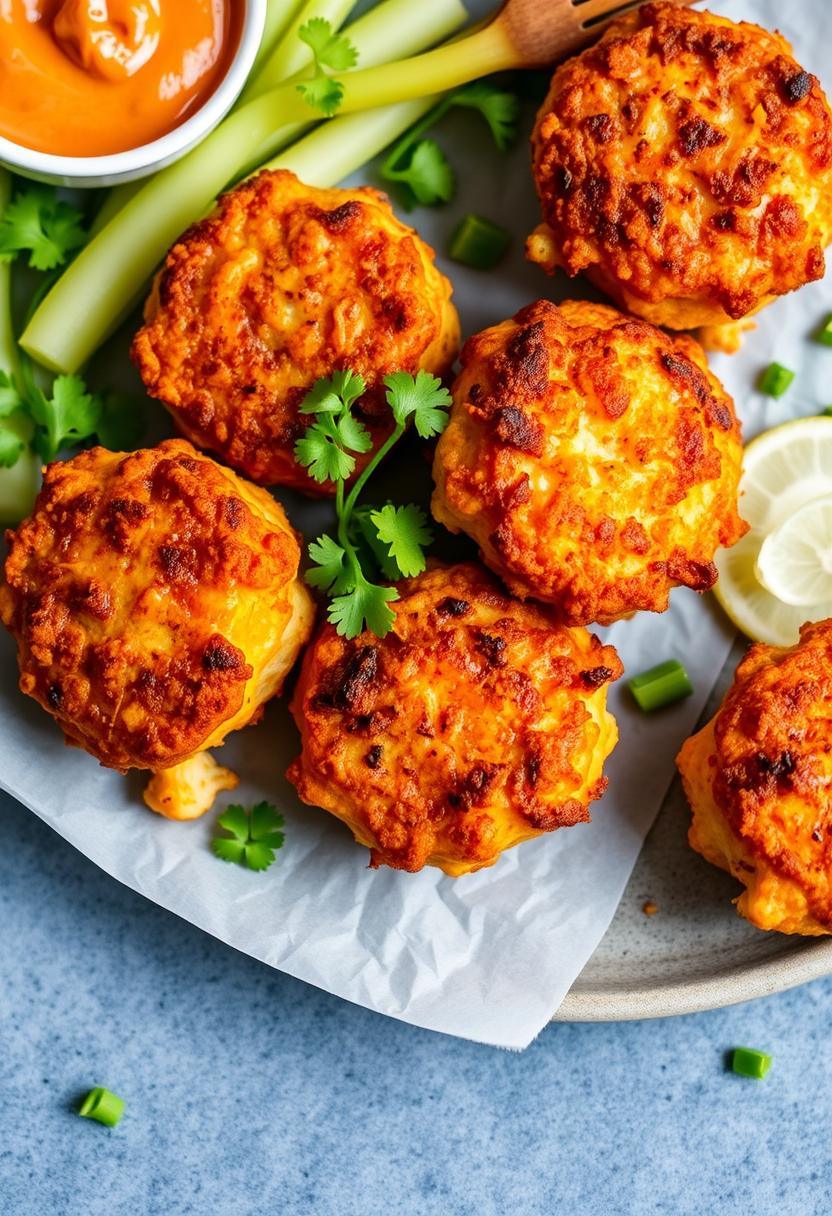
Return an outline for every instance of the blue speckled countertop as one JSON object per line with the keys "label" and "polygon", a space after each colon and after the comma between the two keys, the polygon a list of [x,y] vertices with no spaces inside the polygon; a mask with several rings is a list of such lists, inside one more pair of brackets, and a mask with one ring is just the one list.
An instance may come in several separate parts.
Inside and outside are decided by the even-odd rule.
{"label": "blue speckled countertop", "polygon": [[[342,1002],[238,954],[112,881],[25,810],[2,797],[0,868],[0,1212],[3,1216],[130,1215],[135,1216],[369,1216],[376,1213],[496,1216],[719,1216],[736,1213],[812,1216],[832,1211],[832,1051],[828,1032],[832,980],[750,1005],[677,1020],[610,1025],[553,1025],[523,1054],[513,1054],[424,1032]],[[77,1096],[100,1083],[124,1096],[128,1113],[112,1132],[72,1113]],[[768,1048],[776,1059],[765,1082],[745,1081],[725,1071],[725,1052],[736,1043]]]}

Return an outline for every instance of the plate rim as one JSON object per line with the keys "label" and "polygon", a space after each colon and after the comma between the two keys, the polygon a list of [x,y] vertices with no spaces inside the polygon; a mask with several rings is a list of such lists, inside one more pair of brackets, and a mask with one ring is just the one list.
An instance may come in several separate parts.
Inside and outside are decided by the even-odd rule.
{"label": "plate rim", "polygon": [[708,977],[685,982],[662,983],[634,988],[615,987],[605,990],[581,985],[580,976],[553,1016],[553,1022],[612,1022],[662,1018],[709,1011],[775,994],[832,974],[832,939],[818,938],[795,943],[793,952],[785,957],[748,963],[739,967],[733,965]]}

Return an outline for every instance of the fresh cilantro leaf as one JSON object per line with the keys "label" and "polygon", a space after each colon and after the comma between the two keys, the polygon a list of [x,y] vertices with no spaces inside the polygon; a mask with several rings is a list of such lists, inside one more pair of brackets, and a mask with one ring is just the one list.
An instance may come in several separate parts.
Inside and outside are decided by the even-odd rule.
{"label": "fresh cilantro leaf", "polygon": [[349,639],[359,636],[366,628],[380,638],[387,635],[396,617],[388,605],[398,599],[399,595],[395,588],[376,585],[362,578],[348,594],[339,595],[332,599],[328,612],[328,618],[336,627],[337,633]]}
{"label": "fresh cilantro leaf", "polygon": [[384,579],[392,582],[400,577],[399,569],[390,556],[388,546],[380,541],[377,528],[372,519],[374,511],[372,507],[359,507],[353,511],[350,523],[354,542],[359,547],[363,567],[365,559],[372,566],[376,567]]}
{"label": "fresh cilantro leaf", "polygon": [[434,140],[423,138],[454,106],[478,111],[487,123],[499,150],[505,151],[515,139],[520,109],[518,98],[512,93],[501,90],[489,83],[480,81],[466,87],[444,99],[398,141],[381,165],[381,178],[399,185],[404,205],[409,209],[416,203],[433,206],[449,201],[455,193],[455,176],[443,152]]}
{"label": "fresh cilantro leaf", "polygon": [[335,33],[328,21],[322,18],[312,18],[299,29],[298,36],[313,52],[313,74],[311,79],[299,83],[297,87],[309,105],[320,110],[327,117],[332,116],[340,106],[343,95],[343,85],[326,74],[325,68],[340,72],[354,67],[358,60],[358,51],[345,35]]}
{"label": "fresh cilantro leaf", "polygon": [[427,206],[434,206],[450,200],[455,193],[455,177],[452,169],[439,145],[432,139],[419,140],[414,148],[408,164],[393,175],[388,175],[389,179],[399,182],[408,189],[414,202]]}
{"label": "fresh cilantro leaf", "polygon": [[366,385],[362,376],[348,369],[335,371],[330,377],[317,380],[301,402],[300,413],[341,413],[349,409],[366,392]]}
{"label": "fresh cilantro leaf", "polygon": [[502,152],[507,151],[516,138],[520,107],[519,100],[515,94],[501,90],[493,85],[483,81],[478,81],[463,88],[451,98],[451,105],[473,109],[479,112],[488,124],[496,146]]}
{"label": "fresh cilantro leaf", "polygon": [[419,370],[415,377],[403,372],[393,373],[384,377],[384,383],[387,389],[386,398],[397,424],[403,427],[412,415],[418,435],[425,440],[441,433],[447,424],[448,416],[445,411],[450,407],[452,399],[449,391],[438,378],[423,370]]}
{"label": "fresh cilantro leaf", "polygon": [[87,392],[85,382],[78,375],[60,375],[53,381],[52,396],[48,398],[41,390],[35,387],[29,402],[30,413],[38,428],[35,438],[35,445],[41,457],[46,461],[54,459],[63,446],[80,442],[96,433],[102,415],[102,403],[100,398]]}
{"label": "fresh cilantro leaf", "polygon": [[113,394],[105,394],[101,400],[101,414],[96,428],[97,438],[101,445],[113,451],[133,450],[140,442],[144,433],[146,421],[142,401],[134,398],[126,399]]}
{"label": "fresh cilantro leaf", "polygon": [[0,370],[0,418],[4,418],[25,406],[24,400],[17,388],[11,376]]}
{"label": "fresh cilantro leaf", "polygon": [[343,97],[343,85],[322,72],[310,80],[299,83],[297,88],[309,105],[318,110],[326,117],[331,117],[339,110]]}
{"label": "fresh cilantro leaf", "polygon": [[10,426],[8,417],[3,417],[0,421],[0,467],[10,469],[16,464],[23,452],[25,445],[18,432]]}
{"label": "fresh cilantro leaf", "polygon": [[347,413],[339,419],[336,425],[338,436],[343,446],[354,452],[362,454],[372,449],[372,440],[365,426],[351,415]]}
{"label": "fresh cilantro leaf", "polygon": [[400,576],[411,577],[424,571],[426,565],[424,547],[430,544],[433,538],[425,513],[415,503],[401,506],[387,505],[371,513],[371,519],[376,528],[379,540],[389,547],[389,557],[394,562]]}
{"label": "fresh cilantro leaf", "polygon": [[337,594],[348,591],[352,576],[347,567],[347,555],[345,549],[325,533],[309,545],[308,551],[310,558],[314,564],[307,572],[305,577],[308,584],[324,592]]}
{"label": "fresh cilantro leaf", "polygon": [[318,17],[309,20],[298,30],[298,36],[312,51],[316,67],[325,66],[337,71],[349,70],[358,63],[358,52],[346,35],[334,33],[331,25],[326,19]]}
{"label": "fresh cilantro leaf", "polygon": [[340,437],[336,432],[334,436],[324,422],[318,422],[312,425],[295,444],[294,453],[296,460],[307,469],[311,477],[318,482],[345,480],[349,478],[355,469],[355,458],[340,446]]}
{"label": "fresh cilantro leaf", "polygon": [[258,871],[267,869],[275,859],[275,853],[283,846],[285,838],[283,831],[284,819],[274,806],[264,801],[257,804],[248,812],[240,805],[230,805],[217,821],[218,826],[228,832],[229,836],[216,835],[211,843],[212,851],[223,860],[243,865],[250,869]]}
{"label": "fresh cilantro leaf", "polygon": [[23,251],[29,251],[29,267],[42,271],[47,271],[63,264],[71,252],[84,244],[87,238],[82,223],[81,213],[68,203],[58,200],[54,190],[44,186],[32,185],[7,205],[0,220],[0,257],[7,259]]}

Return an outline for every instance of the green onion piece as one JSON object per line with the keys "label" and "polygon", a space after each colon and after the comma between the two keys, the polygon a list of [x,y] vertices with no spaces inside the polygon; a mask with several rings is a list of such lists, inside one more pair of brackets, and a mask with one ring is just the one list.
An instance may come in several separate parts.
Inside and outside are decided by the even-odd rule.
{"label": "green onion piece", "polygon": [[628,687],[640,709],[645,712],[651,712],[676,702],[692,694],[693,686],[685,669],[679,661],[673,659],[664,662],[631,678],[628,682]]}
{"label": "green onion piece", "polygon": [[765,369],[760,378],[758,385],[760,392],[775,398],[781,397],[788,389],[795,377],[795,372],[775,362]]}
{"label": "green onion piece", "polygon": [[832,346],[832,314],[830,314],[822,326],[815,332],[815,340],[824,345]]}
{"label": "green onion piece", "polygon": [[510,235],[507,230],[480,216],[468,214],[460,223],[452,235],[447,251],[450,258],[455,261],[478,270],[492,270],[506,253],[510,240]]}
{"label": "green onion piece", "polygon": [[739,1075],[756,1079],[764,1079],[769,1070],[772,1062],[772,1057],[764,1052],[751,1048],[739,1047],[733,1050],[732,1063],[732,1070]]}
{"label": "green onion piece", "polygon": [[124,1112],[125,1104],[124,1100],[104,1087],[96,1087],[89,1092],[83,1100],[78,1111],[80,1116],[93,1119],[109,1127],[115,1127],[120,1121]]}

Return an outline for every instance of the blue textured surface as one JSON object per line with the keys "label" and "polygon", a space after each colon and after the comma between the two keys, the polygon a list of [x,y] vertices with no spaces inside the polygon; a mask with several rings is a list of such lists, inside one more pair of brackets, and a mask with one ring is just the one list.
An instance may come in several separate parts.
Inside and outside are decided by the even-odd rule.
{"label": "blue textured surface", "polygon": [[[0,1212],[5,1216],[132,1213],[136,1216],[262,1216],[368,1216],[375,1213],[501,1216],[764,1214],[810,1216],[832,1208],[832,1055],[827,1037],[832,983],[825,981],[751,1005],[664,1022],[549,1027],[527,1052],[517,1055],[420,1031],[349,1005],[243,957],[112,881],[21,807],[2,798],[0,1016]],[[126,1098],[127,1114],[114,1132],[75,1116],[73,1106],[79,1095],[100,1083]],[[746,1081],[726,1072],[725,1052],[735,1044],[763,1047],[775,1056],[765,1082]]]}

